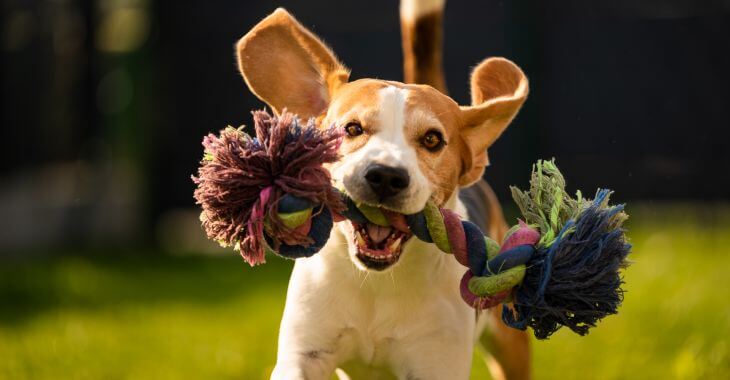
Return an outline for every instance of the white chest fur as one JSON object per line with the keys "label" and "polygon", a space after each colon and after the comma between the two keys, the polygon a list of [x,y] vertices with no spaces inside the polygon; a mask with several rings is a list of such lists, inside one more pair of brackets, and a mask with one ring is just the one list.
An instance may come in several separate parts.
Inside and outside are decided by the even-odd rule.
{"label": "white chest fur", "polygon": [[[412,238],[405,247],[400,262],[386,273],[366,272],[356,268],[347,253],[348,245],[340,229],[334,228],[329,242],[320,253],[310,258],[298,260],[291,277],[280,333],[277,366],[272,378],[329,378],[336,367],[347,361],[356,360],[366,365],[390,367],[398,378],[467,378],[470,367],[475,325],[474,311],[461,300],[458,288],[459,281],[465,269],[450,256],[441,252],[432,244],[427,244]],[[466,215],[463,205],[454,198],[449,202],[460,215]]]}

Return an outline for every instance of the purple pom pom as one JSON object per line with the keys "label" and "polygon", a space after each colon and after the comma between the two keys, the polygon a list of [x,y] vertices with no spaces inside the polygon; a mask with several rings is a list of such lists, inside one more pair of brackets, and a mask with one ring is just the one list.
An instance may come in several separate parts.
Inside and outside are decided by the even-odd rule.
{"label": "purple pom pom", "polygon": [[302,128],[297,117],[285,111],[278,117],[269,115],[266,111],[255,111],[253,115],[256,134],[255,139],[240,130],[228,128],[220,132],[219,136],[210,134],[203,139],[205,155],[198,170],[198,177],[192,177],[197,186],[193,196],[202,207],[201,221],[208,237],[226,246],[234,246],[250,265],[264,263],[264,229],[271,238],[276,251],[280,242],[279,237],[286,236],[286,243],[307,246],[315,242],[306,234],[288,229],[275,217],[278,200],[286,193],[322,205],[336,213],[345,209],[340,194],[332,187],[330,174],[322,164],[337,161],[342,132],[333,128],[317,129],[312,119]]}

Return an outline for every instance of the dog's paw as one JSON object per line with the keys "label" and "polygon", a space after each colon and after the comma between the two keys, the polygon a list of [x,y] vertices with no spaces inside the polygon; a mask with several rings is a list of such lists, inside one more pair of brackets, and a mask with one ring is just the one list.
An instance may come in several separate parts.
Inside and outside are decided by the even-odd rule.
{"label": "dog's paw", "polygon": [[305,380],[309,378],[306,375],[304,370],[300,367],[277,364],[274,369],[271,375],[270,380]]}

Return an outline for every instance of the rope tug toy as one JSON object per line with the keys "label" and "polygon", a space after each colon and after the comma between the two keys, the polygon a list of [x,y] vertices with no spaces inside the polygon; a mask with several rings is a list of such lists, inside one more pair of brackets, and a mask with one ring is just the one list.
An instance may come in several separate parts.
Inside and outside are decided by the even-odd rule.
{"label": "rope tug toy", "polygon": [[202,140],[205,151],[195,182],[195,200],[202,206],[201,221],[208,237],[225,247],[233,246],[251,266],[264,263],[266,251],[291,259],[312,256],[325,246],[334,222],[348,219],[356,223],[371,223],[410,232],[424,242],[433,243],[443,252],[453,254],[458,262],[468,268],[460,283],[461,296],[466,303],[479,310],[510,302],[511,306],[503,308],[503,322],[522,331],[531,326],[537,339],[545,339],[564,325],[582,336],[601,319],[616,312],[623,298],[621,270],[628,265],[626,258],[630,250],[622,224],[627,218],[622,205],[609,206],[610,190],[598,190],[593,200],[584,199],[579,191],[574,199],[566,193],[564,179],[553,161],[539,161],[534,165],[528,192],[512,187],[512,195],[524,218],[507,232],[501,248],[495,240],[485,236],[476,225],[430,202],[417,214],[404,215],[357,202],[332,186],[330,174],[323,165],[336,160],[343,132],[334,128],[317,129],[312,119],[304,127],[295,116],[285,112],[279,117],[272,117],[264,111],[253,112],[256,137],[251,137],[241,130],[228,127],[217,136],[210,134]]}

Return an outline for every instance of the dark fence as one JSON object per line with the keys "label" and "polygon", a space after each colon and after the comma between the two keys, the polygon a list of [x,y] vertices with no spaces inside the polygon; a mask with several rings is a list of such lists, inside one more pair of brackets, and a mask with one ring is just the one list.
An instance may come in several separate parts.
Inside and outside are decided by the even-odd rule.
{"label": "dark fence", "polygon": [[[47,241],[86,242],[96,229],[107,231],[99,236],[128,242],[129,236],[149,238],[152,227],[167,210],[193,206],[191,177],[201,156],[201,135],[227,126],[250,123],[250,110],[263,106],[248,91],[237,73],[233,55],[233,43],[276,6],[284,6],[329,43],[356,78],[402,79],[399,23],[396,1],[373,0],[365,2],[289,1],[151,2],[7,1],[2,4],[0,175],[0,205],[10,214],[1,244],[48,228],[56,238]],[[532,161],[555,156],[573,188],[613,187],[621,199],[729,199],[730,125],[725,114],[730,108],[730,8],[727,1],[530,1],[450,1],[445,15],[445,67],[450,94],[462,104],[468,101],[468,77],[471,67],[487,56],[506,56],[522,66],[531,80],[532,93],[518,119],[490,151],[492,165],[486,175],[501,196],[507,196],[507,184],[525,185]]]}

